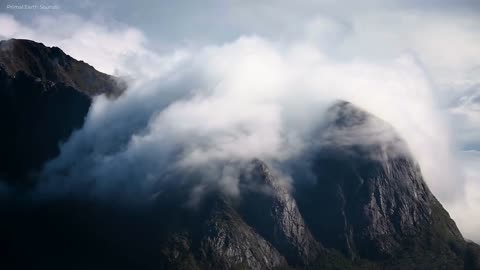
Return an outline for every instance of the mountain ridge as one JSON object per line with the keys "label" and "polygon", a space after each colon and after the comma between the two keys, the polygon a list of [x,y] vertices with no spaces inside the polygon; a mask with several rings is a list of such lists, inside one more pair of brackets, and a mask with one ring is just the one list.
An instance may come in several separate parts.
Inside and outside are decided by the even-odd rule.
{"label": "mountain ridge", "polygon": [[[188,206],[192,188],[200,176],[177,170],[167,176],[174,184],[167,186],[145,206],[123,205],[86,198],[63,197],[44,201],[24,200],[23,195],[10,200],[1,197],[0,211],[5,220],[0,225],[0,238],[4,251],[0,265],[10,269],[36,268],[62,269],[68,268],[167,269],[451,269],[480,270],[480,246],[464,239],[453,220],[431,192],[424,180],[420,168],[405,143],[388,123],[348,102],[341,101],[332,105],[326,113],[326,124],[312,136],[312,145],[301,154],[278,166],[293,179],[291,183],[286,183],[268,160],[255,159],[234,165],[240,172],[238,183],[240,196],[230,196],[215,188],[208,191],[195,207]],[[0,134],[0,144],[5,150],[0,161],[0,176],[6,175],[12,185],[29,181],[26,190],[35,185],[31,172],[40,169],[44,162],[57,156],[60,142],[67,140],[75,130],[82,128],[93,98],[101,93],[114,98],[124,91],[114,77],[97,72],[93,68],[66,55],[59,49],[46,47],[33,41],[15,40],[0,43],[0,123],[6,132]],[[6,46],[18,46],[15,53],[6,53]],[[84,83],[85,76],[94,76]]]}
{"label": "mountain ridge", "polygon": [[125,81],[98,71],[93,67],[83,61],[79,61],[66,54],[59,47],[47,47],[41,43],[23,39],[11,39],[0,41],[0,65],[6,72],[9,76],[14,77],[17,72],[21,71],[44,82],[58,83],[61,82],[67,86],[72,87],[90,96],[94,96],[102,94],[113,97],[118,97],[127,87]]}

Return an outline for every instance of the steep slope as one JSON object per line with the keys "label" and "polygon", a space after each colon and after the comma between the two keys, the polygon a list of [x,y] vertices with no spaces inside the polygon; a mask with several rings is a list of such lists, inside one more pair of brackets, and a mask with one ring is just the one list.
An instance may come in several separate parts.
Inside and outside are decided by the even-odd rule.
{"label": "steep slope", "polygon": [[47,47],[42,44],[30,40],[16,39],[0,41],[0,65],[10,77],[15,77],[18,72],[22,72],[29,76],[37,79],[43,82],[49,82],[52,84],[61,83],[66,86],[74,88],[90,96],[105,94],[108,96],[119,96],[126,88],[125,82],[109,75],[97,71],[93,67],[82,61],[78,61],[66,54],[59,47]]}
{"label": "steep slope", "polygon": [[201,203],[194,208],[182,206],[187,199],[188,194],[182,192],[189,189],[183,184],[181,190],[177,187],[168,190],[168,197],[161,198],[156,212],[170,222],[167,224],[163,224],[162,230],[166,240],[162,245],[160,258],[165,269],[274,269],[288,265],[282,254],[253,227],[249,226],[235,208],[231,199],[218,192],[213,192],[207,195]]}
{"label": "steep slope", "polygon": [[280,253],[272,247],[270,243],[258,235],[254,229],[245,224],[239,215],[227,204],[223,202],[217,202],[213,208],[210,216],[204,226],[204,235],[201,244],[201,257],[204,258],[205,265],[210,269],[229,269],[242,266],[248,269],[272,269],[275,267],[288,265]]}
{"label": "steep slope", "polygon": [[315,240],[307,226],[306,226],[295,201],[291,195],[287,183],[281,181],[273,175],[271,171],[265,163],[259,160],[254,160],[246,169],[240,183],[241,187],[241,201],[239,204],[239,210],[247,223],[257,230],[260,234],[277,248],[287,259],[290,265],[295,265],[302,266],[309,265],[317,260],[323,251],[321,245]]}
{"label": "steep slope", "polygon": [[45,161],[54,157],[59,153],[59,144],[68,138],[72,131],[81,127],[89,109],[91,102],[89,97],[73,88],[60,84],[39,81],[23,72],[18,72],[15,77],[10,77],[0,66],[0,123],[2,130],[0,137],[0,147],[2,151],[0,155],[0,175],[12,182],[26,179],[30,171],[39,169]]}
{"label": "steep slope", "polygon": [[57,47],[49,48],[42,44],[27,40],[13,40],[0,41],[0,123],[2,130],[0,137],[0,179],[6,179],[11,183],[24,185],[30,172],[40,169],[44,162],[59,154],[59,143],[66,140],[75,129],[81,128],[91,104],[91,96],[102,94],[118,96],[126,86],[117,79],[97,71],[92,67],[82,62],[77,61],[64,53]]}
{"label": "steep slope", "polygon": [[302,170],[304,181],[296,181],[296,194],[302,214],[317,239],[327,247],[337,249],[353,259],[365,258],[374,261],[383,262],[393,269],[464,269],[465,242],[454,222],[429,190],[422,177],[419,167],[409,153],[406,145],[386,123],[346,102],[341,102],[329,109],[326,126],[318,137],[318,143],[311,152],[306,155]]}
{"label": "steep slope", "polygon": [[[173,185],[157,197],[159,207],[157,213],[168,220],[167,228],[162,229],[168,238],[162,250],[162,258],[166,269],[307,269],[318,267],[322,269],[346,269],[353,266],[346,258],[334,251],[324,249],[320,243],[315,239],[303,219],[287,183],[272,171],[265,162],[257,159],[250,162],[236,164],[241,172],[240,180],[240,197],[227,196],[220,191],[213,190],[205,194],[203,199],[193,208],[180,206],[189,198],[192,188],[189,182],[178,181],[179,185]],[[180,178],[177,174],[176,179]]]}

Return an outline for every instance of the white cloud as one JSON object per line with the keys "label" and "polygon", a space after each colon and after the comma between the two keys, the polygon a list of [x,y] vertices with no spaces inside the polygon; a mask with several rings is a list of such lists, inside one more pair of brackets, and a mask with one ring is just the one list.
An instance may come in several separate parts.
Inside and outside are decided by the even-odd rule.
{"label": "white cloud", "polygon": [[[53,16],[34,16],[29,23],[22,23],[16,20],[13,16],[0,13],[0,38],[18,38],[29,39],[41,42],[48,46],[58,46],[65,52],[78,60],[82,60],[93,66],[98,70],[109,74],[120,75],[130,77],[159,77],[164,70],[155,70],[152,65],[168,69],[169,65],[163,63],[164,59],[159,58],[159,56],[147,48],[146,38],[140,30],[119,23],[111,24],[101,20],[87,21],[80,17],[72,14],[57,13]],[[179,51],[175,53],[177,61],[183,57],[183,52]]]}
{"label": "white cloud", "polygon": [[[468,238],[478,239],[478,224],[467,217],[479,215],[480,204],[476,197],[480,192],[474,166],[463,159],[457,143],[466,141],[460,138],[468,133],[477,134],[480,127],[470,102],[446,109],[438,104],[450,104],[453,98],[465,97],[467,88],[479,82],[471,73],[480,63],[480,43],[479,22],[474,16],[421,11],[413,12],[363,9],[354,15],[335,8],[335,17],[313,12],[303,18],[298,10],[278,9],[300,20],[297,24],[286,25],[288,29],[276,37],[266,25],[258,35],[243,35],[233,40],[157,53],[149,48],[148,40],[140,30],[129,26],[110,22],[86,21],[75,15],[63,14],[55,18],[43,16],[35,17],[28,23],[21,23],[9,15],[0,15],[0,36],[35,39],[51,46],[59,46],[75,58],[84,60],[102,71],[134,77],[137,81],[125,96],[116,101],[110,101],[101,97],[96,100],[85,127],[63,146],[61,157],[49,165],[49,170],[56,171],[63,167],[72,167],[72,178],[100,180],[107,174],[111,182],[98,182],[99,193],[108,190],[114,182],[125,182],[144,178],[140,189],[154,186],[160,175],[168,172],[169,168],[164,166],[173,155],[181,161],[174,166],[198,166],[214,160],[244,160],[255,157],[271,160],[288,158],[304,147],[303,138],[320,119],[325,105],[337,98],[348,100],[391,123],[406,140],[419,162],[430,187],[455,218]],[[227,172],[221,185],[235,193],[232,172]],[[250,34],[258,22],[252,19],[239,28]],[[239,18],[246,18],[246,10],[240,8],[231,12]],[[453,123],[448,122],[452,113],[464,120]],[[271,9],[267,4],[259,12]]]}
{"label": "white cloud", "polygon": [[[131,89],[122,99],[112,102],[101,99],[96,103],[85,129],[76,135],[93,149],[94,155],[101,157],[100,174],[107,168],[103,162],[114,163],[126,161],[158,168],[158,160],[167,159],[170,153],[181,150],[181,164],[190,166],[225,160],[246,160],[257,157],[268,160],[279,160],[288,158],[303,147],[302,137],[321,120],[321,114],[326,105],[337,99],[349,100],[391,123],[408,142],[416,155],[433,189],[438,192],[448,190],[448,195],[457,183],[450,181],[452,173],[448,136],[437,136],[448,133],[432,104],[431,88],[423,72],[417,65],[413,58],[406,56],[382,65],[359,61],[338,63],[307,43],[299,43],[292,46],[280,46],[259,37],[243,37],[233,42],[218,46],[208,46],[186,54],[190,56],[183,64],[172,70],[176,77],[171,83],[153,83],[149,91],[144,90],[144,85]],[[115,149],[119,144],[111,137],[119,137],[125,132],[124,147]],[[167,103],[164,99],[169,91],[180,96]],[[133,118],[130,123],[123,120],[130,115],[140,117],[138,125]],[[138,178],[143,180],[149,169],[142,169]],[[74,161],[79,163],[78,151],[72,150],[75,156]],[[71,140],[64,148],[77,144],[76,140]],[[85,160],[90,163],[92,153],[88,153]],[[82,135],[93,136],[85,140]],[[102,112],[108,113],[109,117],[102,116]],[[120,179],[127,174],[119,174]]]}
{"label": "white cloud", "polygon": [[455,202],[450,205],[450,213],[452,217],[456,222],[466,238],[480,243],[480,236],[477,231],[480,227],[480,211],[478,210],[480,205],[480,170],[477,165],[480,164],[480,151],[466,151],[462,153],[463,159],[462,164],[464,169],[463,171],[466,178],[466,184],[463,186],[465,194],[464,200],[460,200]]}
{"label": "white cloud", "polygon": [[[417,55],[437,83],[448,83],[454,80],[461,80],[473,69],[478,67],[480,62],[480,34],[478,30],[480,26],[480,21],[476,15],[460,14],[448,14],[436,12],[406,11],[395,10],[387,12],[360,14],[352,18],[354,31],[347,42],[343,43],[347,52],[361,53],[363,51],[369,55],[385,56],[390,57],[402,51],[412,51]],[[352,48],[358,45],[357,49]]]}

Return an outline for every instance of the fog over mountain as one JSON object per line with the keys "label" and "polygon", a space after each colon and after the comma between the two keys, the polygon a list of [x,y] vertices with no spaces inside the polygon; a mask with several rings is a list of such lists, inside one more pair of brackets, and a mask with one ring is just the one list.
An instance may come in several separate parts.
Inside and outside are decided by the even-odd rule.
{"label": "fog over mountain", "polygon": [[149,4],[141,2],[131,9],[132,3],[71,4],[59,1],[60,11],[12,11],[0,6],[0,39],[25,38],[59,47],[74,58],[85,61],[101,71],[123,77],[129,88],[117,99],[101,96],[94,97],[84,125],[62,144],[59,156],[48,162],[37,175],[42,180],[32,196],[42,198],[67,194],[142,203],[155,200],[170,181],[183,181],[169,176],[178,169],[197,176],[184,203],[194,208],[208,190],[217,188],[229,196],[241,197],[240,178],[242,165],[258,158],[266,163],[286,186],[292,185],[293,177],[283,165],[315,146],[314,137],[326,123],[327,109],[339,100],[350,102],[388,123],[387,127],[378,124],[362,125],[353,138],[340,130],[329,130],[328,143],[336,145],[369,145],[392,140],[391,126],[407,143],[400,143],[389,150],[400,155],[411,151],[429,187],[457,223],[465,238],[480,241],[480,64],[480,28],[479,5],[474,1],[444,1],[419,4],[415,1],[354,4],[339,4],[327,0],[317,4],[305,0],[303,4],[236,2],[223,9],[213,8],[208,4]]}

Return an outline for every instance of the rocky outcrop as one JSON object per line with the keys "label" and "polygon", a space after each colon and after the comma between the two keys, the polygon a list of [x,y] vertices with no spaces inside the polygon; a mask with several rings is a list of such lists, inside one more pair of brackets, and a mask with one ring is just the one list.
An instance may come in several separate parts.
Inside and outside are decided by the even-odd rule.
{"label": "rocky outcrop", "polygon": [[177,206],[162,207],[162,216],[176,226],[167,226],[162,228],[167,238],[162,249],[162,259],[164,263],[164,267],[168,269],[275,269],[289,265],[281,253],[274,247],[272,243],[263,238],[255,228],[248,225],[241,216],[234,208],[230,199],[219,193],[212,193],[195,209],[188,209],[173,203]]}
{"label": "rocky outcrop", "polygon": [[30,40],[16,39],[0,41],[0,65],[10,77],[15,77],[18,72],[22,72],[30,77],[48,84],[54,84],[59,83],[82,92],[89,96],[93,96],[103,94],[114,97],[120,95],[126,88],[125,82],[112,76],[97,71],[93,67],[82,61],[78,61],[66,54],[59,47],[47,47],[42,44]]}
{"label": "rocky outcrop", "polygon": [[239,205],[239,210],[246,222],[254,228],[261,235],[276,247],[287,259],[290,265],[299,266],[306,266],[316,261],[323,251],[321,246],[314,238],[305,223],[297,206],[295,199],[291,196],[288,184],[274,175],[265,163],[257,159],[247,166],[240,183],[241,187],[241,201]]}
{"label": "rocky outcrop", "polygon": [[201,241],[200,253],[202,260],[208,269],[232,269],[236,268],[251,269],[271,269],[281,266],[286,266],[287,263],[282,255],[267,241],[257,234],[255,228],[248,226],[236,212],[226,203],[219,201],[215,205],[209,218],[204,225],[203,238]]}

